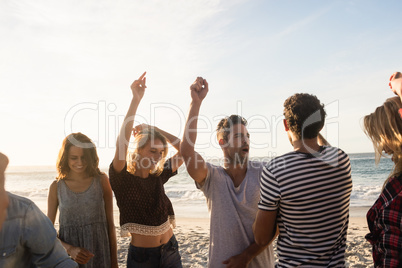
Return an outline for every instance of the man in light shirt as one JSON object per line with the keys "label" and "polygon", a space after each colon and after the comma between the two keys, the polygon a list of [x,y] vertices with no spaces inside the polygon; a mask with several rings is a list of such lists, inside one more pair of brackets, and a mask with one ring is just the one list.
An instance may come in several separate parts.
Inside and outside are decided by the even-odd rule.
{"label": "man in light shirt", "polygon": [[19,267],[17,268],[42,267],[73,268],[78,266],[68,255],[58,239],[56,231],[51,222],[43,212],[30,200],[10,193],[5,191],[5,170],[8,164],[8,159],[4,154],[0,153],[0,267],[5,268]]}

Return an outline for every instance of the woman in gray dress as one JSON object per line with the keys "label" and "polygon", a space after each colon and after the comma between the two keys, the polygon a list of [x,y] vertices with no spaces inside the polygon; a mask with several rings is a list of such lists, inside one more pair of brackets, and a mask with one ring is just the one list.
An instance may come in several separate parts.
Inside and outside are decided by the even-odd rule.
{"label": "woman in gray dress", "polygon": [[59,237],[68,254],[82,267],[90,268],[109,267],[118,268],[116,235],[113,217],[113,197],[111,187],[107,176],[98,169],[99,159],[97,155],[96,148],[92,141],[82,133],[74,133],[67,136],[64,140],[58,156],[57,165],[58,174],[57,178],[50,186],[48,198],[48,216],[54,224],[58,208],[59,210]]}

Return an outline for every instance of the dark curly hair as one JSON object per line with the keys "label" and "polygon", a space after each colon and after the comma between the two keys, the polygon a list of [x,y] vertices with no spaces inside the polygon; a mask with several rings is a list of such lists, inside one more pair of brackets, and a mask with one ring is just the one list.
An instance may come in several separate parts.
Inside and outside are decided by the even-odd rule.
{"label": "dark curly hair", "polygon": [[284,115],[288,125],[288,127],[298,138],[305,139],[309,139],[317,137],[320,131],[324,125],[326,113],[324,109],[324,104],[320,103],[320,100],[314,95],[309,94],[305,93],[297,93],[288,98],[284,103]]}
{"label": "dark curly hair", "polygon": [[228,140],[228,136],[230,132],[230,127],[237,124],[241,124],[245,126],[247,126],[247,122],[246,119],[241,116],[237,115],[231,115],[231,116],[223,118],[218,124],[216,129],[217,133],[218,141],[220,137],[220,136],[226,141]]}

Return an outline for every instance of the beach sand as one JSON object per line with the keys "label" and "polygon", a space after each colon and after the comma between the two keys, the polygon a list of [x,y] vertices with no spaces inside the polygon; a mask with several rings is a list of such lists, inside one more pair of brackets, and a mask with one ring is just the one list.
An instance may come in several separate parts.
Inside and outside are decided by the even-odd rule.
{"label": "beach sand", "polygon": [[[190,268],[199,268],[207,266],[209,239],[209,219],[205,218],[176,218],[177,227],[174,232],[179,244],[179,248],[182,259],[183,267]],[[345,257],[347,267],[373,267],[371,252],[371,246],[364,238],[368,231],[365,215],[370,207],[351,207],[350,212],[350,222],[349,224],[347,246]],[[128,247],[131,239],[126,237],[120,237],[119,229],[117,226],[118,247],[118,259],[120,268],[126,267],[126,260]],[[116,215],[115,223],[118,227],[118,210],[114,215]],[[273,249],[276,249],[275,244]]]}

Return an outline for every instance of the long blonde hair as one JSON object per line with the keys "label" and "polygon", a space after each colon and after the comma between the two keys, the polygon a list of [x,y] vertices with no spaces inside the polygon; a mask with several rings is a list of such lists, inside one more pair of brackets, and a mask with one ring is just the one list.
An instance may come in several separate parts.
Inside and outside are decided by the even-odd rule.
{"label": "long blonde hair", "polygon": [[155,128],[151,128],[140,132],[135,136],[134,143],[134,149],[130,154],[130,151],[127,155],[127,169],[129,173],[134,174],[136,169],[139,152],[139,150],[145,147],[149,142],[153,142],[155,140],[159,140],[163,143],[164,149],[162,156],[155,169],[150,172],[151,174],[158,175],[162,173],[164,166],[165,159],[168,152],[168,147],[166,138],[159,132],[154,129]]}
{"label": "long blonde hair", "polygon": [[398,111],[402,106],[399,97],[393,97],[386,100],[382,106],[377,107],[373,113],[364,117],[364,131],[366,134],[372,141],[374,147],[376,160],[377,165],[383,155],[384,157],[383,150],[386,145],[393,153],[393,158],[394,166],[390,175],[384,183],[384,187],[391,177],[402,175],[402,120]]}
{"label": "long blonde hair", "polygon": [[67,177],[70,170],[68,163],[68,156],[70,148],[73,146],[79,147],[83,149],[84,157],[87,164],[86,172],[88,176],[95,176],[103,174],[98,167],[99,163],[99,159],[97,153],[96,147],[90,138],[83,134],[79,132],[77,133],[73,133],[67,136],[63,141],[62,146],[59,152],[56,166],[58,174],[57,176],[57,180],[63,179]]}

